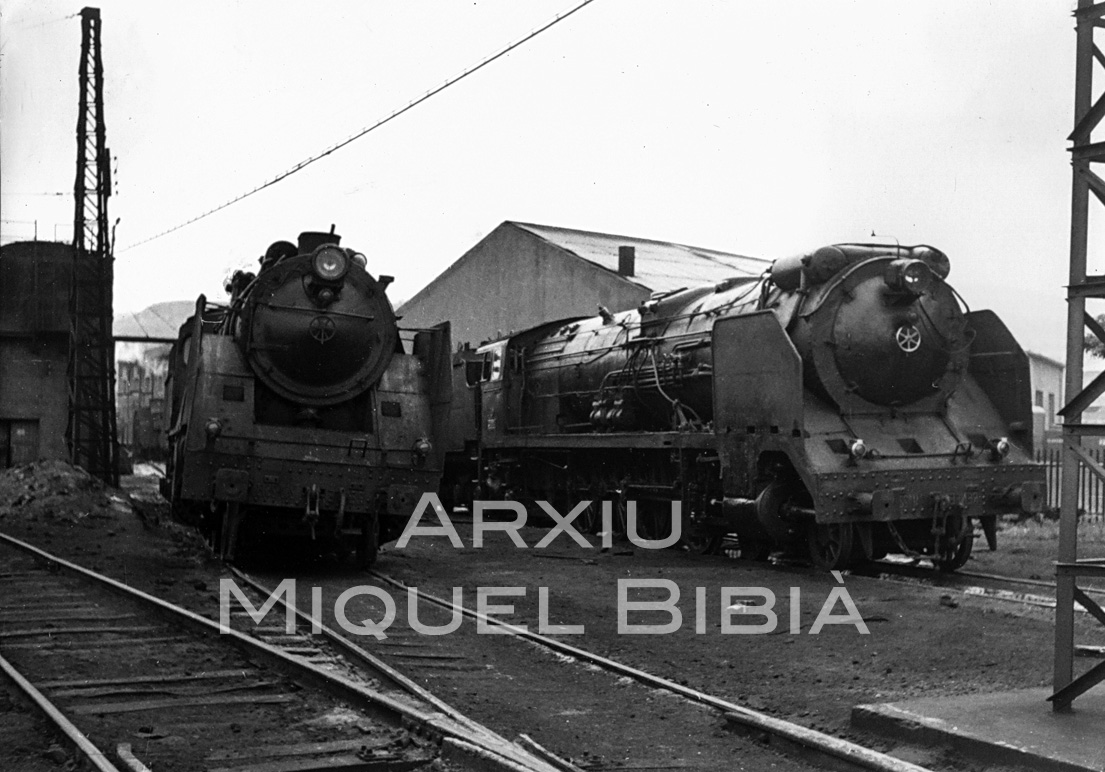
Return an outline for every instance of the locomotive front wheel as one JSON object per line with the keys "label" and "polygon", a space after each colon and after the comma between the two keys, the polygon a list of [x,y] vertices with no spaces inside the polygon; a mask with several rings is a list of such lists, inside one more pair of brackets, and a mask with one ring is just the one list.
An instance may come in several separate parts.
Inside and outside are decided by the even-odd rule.
{"label": "locomotive front wheel", "polygon": [[950,573],[955,571],[965,565],[972,553],[974,538],[973,527],[968,519],[962,536],[952,549],[948,550],[941,556],[933,559],[934,566],[941,572]]}
{"label": "locomotive front wheel", "polygon": [[841,523],[819,524],[814,523],[808,528],[808,546],[811,559],[817,567],[829,570],[839,570],[849,567],[854,561],[855,538],[852,523]]}
{"label": "locomotive front wheel", "polygon": [[601,507],[602,503],[601,499],[596,496],[592,496],[586,508],[578,515],[573,524],[577,531],[583,534],[594,534],[598,532],[601,521]]}
{"label": "locomotive front wheel", "polygon": [[691,553],[706,555],[719,553],[724,535],[701,527],[684,525],[679,543]]}

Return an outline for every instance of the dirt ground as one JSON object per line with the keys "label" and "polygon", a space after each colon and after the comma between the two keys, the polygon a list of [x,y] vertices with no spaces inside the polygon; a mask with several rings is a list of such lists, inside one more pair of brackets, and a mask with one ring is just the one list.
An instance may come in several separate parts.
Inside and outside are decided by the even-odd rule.
{"label": "dirt ground", "polygon": [[[694,556],[672,550],[586,551],[561,540],[547,550],[518,550],[498,533],[482,549],[455,550],[443,538],[416,538],[404,550],[390,549],[380,557],[379,570],[432,593],[447,595],[453,585],[463,586],[467,602],[474,602],[477,587],[525,586],[526,597],[502,599],[515,604],[514,620],[538,626],[538,587],[549,587],[551,623],[585,625],[586,632],[571,642],[691,686],[813,727],[848,736],[849,713],[854,704],[893,701],[915,696],[951,695],[1041,686],[1050,683],[1053,647],[1052,611],[964,595],[940,587],[912,586],[847,575],[841,585],[830,575],[807,568],[751,564],[722,557]],[[618,633],[618,580],[667,580],[679,588],[682,624],[668,635],[627,635]],[[723,588],[765,588],[773,593],[778,624],[769,634],[724,634],[721,608],[731,607],[733,598],[721,596]],[[818,616],[834,588],[845,587],[869,630],[865,635],[853,624],[827,624],[813,635]],[[667,614],[639,612],[636,621],[662,624],[671,618]],[[704,633],[696,631],[697,594],[703,593]],[[536,529],[525,531],[527,544],[535,544],[546,532]],[[798,598],[798,633],[792,632],[795,593]],[[1087,640],[1101,628],[1083,621]],[[837,602],[831,613],[844,617],[847,609]],[[752,613],[745,624],[760,624],[765,618]],[[471,526],[458,526],[467,545]],[[649,593],[656,600],[667,597],[666,589]],[[748,605],[763,603],[746,595]],[[1093,642],[1105,642],[1099,633]]]}
{"label": "dirt ground", "polygon": [[[848,724],[850,710],[855,704],[1043,686],[1050,683],[1053,647],[1052,611],[965,595],[952,590],[845,575],[842,582],[810,568],[745,562],[721,556],[701,557],[674,550],[629,549],[624,543],[608,551],[580,548],[562,533],[547,549],[532,549],[548,530],[528,527],[521,532],[528,548],[518,550],[503,533],[490,534],[482,548],[472,548],[472,524],[456,521],[465,549],[454,549],[445,537],[416,537],[403,549],[384,547],[377,569],[435,594],[448,595],[453,586],[463,587],[465,603],[475,605],[477,588],[522,587],[525,596],[493,598],[491,602],[515,605],[507,619],[539,627],[539,588],[548,588],[550,624],[584,625],[584,635],[563,636],[568,642],[762,711],[876,747],[892,747],[877,738],[857,735]],[[59,466],[7,471],[0,478],[0,530],[213,617],[218,611],[218,580],[223,569],[191,531],[170,523],[149,478],[129,478],[122,491],[112,491]],[[1029,523],[1022,532],[1004,533],[999,552],[985,553],[984,542],[965,570],[1051,577],[1054,541],[1043,531],[1051,525]],[[664,600],[671,585],[678,588],[681,625],[666,635],[619,634],[619,580],[671,582],[660,589],[628,591],[627,600]],[[722,624],[755,625],[765,621],[759,614],[722,611],[764,600],[724,588],[764,588],[774,594],[777,625],[768,635],[723,633]],[[816,634],[812,632],[829,596],[845,588],[869,633],[863,634],[854,623],[824,625]],[[1105,644],[1101,626],[1079,614],[1079,643]],[[671,622],[669,612],[626,611],[625,621],[636,624]],[[348,567],[311,568],[337,582],[357,583]],[[530,729],[510,726],[513,716],[499,716],[504,734]],[[846,616],[845,604],[836,602],[826,613]],[[704,596],[702,625],[696,622],[698,594]],[[1088,668],[1093,660],[1078,660],[1079,668]]]}
{"label": "dirt ground", "polygon": [[51,728],[13,683],[0,675],[0,769],[24,772],[54,772],[67,769],[72,757],[67,748],[57,741]]}
{"label": "dirt ground", "polygon": [[[972,558],[962,570],[985,572],[1038,580],[1054,581],[1054,565],[1058,552],[1059,523],[1053,520],[1032,519],[1022,522],[1006,522],[998,538],[998,551],[989,552],[983,539],[977,540]],[[1105,558],[1105,520],[1081,521],[1078,527],[1079,558]]]}

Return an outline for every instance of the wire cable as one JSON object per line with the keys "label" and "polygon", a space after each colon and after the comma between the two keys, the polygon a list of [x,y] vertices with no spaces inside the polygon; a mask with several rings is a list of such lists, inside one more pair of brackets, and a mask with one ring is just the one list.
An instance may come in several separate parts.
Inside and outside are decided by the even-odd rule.
{"label": "wire cable", "polygon": [[146,337],[151,337],[149,332],[142,323],[139,318],[135,312],[131,312],[132,317],[138,326]]}
{"label": "wire cable", "polygon": [[71,19],[79,17],[81,13],[77,12],[67,16],[50,18],[42,21],[36,21],[32,19],[21,21],[9,22],[10,26],[21,27],[28,29],[32,29],[39,28],[54,24]]}
{"label": "wire cable", "polygon": [[301,162],[270,180],[230,200],[187,221],[155,235],[124,247],[118,252],[124,252],[179,230],[226,208],[285,179],[353,142],[403,114],[517,48],[588,5],[595,0],[584,0],[576,6],[529,33],[524,37],[486,58],[477,64],[426,93],[422,96],[320,153]]}

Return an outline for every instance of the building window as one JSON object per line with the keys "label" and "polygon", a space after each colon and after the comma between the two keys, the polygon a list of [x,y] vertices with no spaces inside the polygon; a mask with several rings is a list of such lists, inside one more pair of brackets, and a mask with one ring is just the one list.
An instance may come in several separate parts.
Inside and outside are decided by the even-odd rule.
{"label": "building window", "polygon": [[1053,393],[1048,393],[1048,408],[1047,406],[1048,424],[1049,427],[1056,423],[1056,395]]}
{"label": "building window", "polygon": [[1043,394],[1042,390],[1035,390],[1035,406],[1043,408],[1044,403],[1043,398]]}

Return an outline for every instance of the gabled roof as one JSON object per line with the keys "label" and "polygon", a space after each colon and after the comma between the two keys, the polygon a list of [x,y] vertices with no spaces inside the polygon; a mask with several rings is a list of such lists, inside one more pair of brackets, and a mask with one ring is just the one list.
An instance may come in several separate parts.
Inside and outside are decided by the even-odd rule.
{"label": "gabled roof", "polygon": [[613,272],[618,272],[618,247],[633,246],[636,252],[634,275],[626,279],[656,292],[664,292],[686,287],[717,282],[736,276],[758,276],[771,264],[769,260],[668,242],[511,221],[509,224],[532,233],[562,249]]}
{"label": "gabled roof", "polygon": [[1046,363],[1061,369],[1065,369],[1065,362],[1041,353],[1029,350],[1025,350],[1026,355],[1030,358],[1040,360]]}

